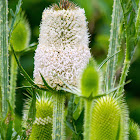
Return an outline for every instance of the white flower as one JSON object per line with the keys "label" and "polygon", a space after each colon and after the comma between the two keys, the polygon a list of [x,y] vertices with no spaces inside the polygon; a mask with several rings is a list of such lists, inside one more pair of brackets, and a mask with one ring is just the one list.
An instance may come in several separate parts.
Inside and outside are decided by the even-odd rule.
{"label": "white flower", "polygon": [[64,83],[60,80],[60,78],[70,85],[78,87],[80,78],[82,71],[86,66],[89,61],[90,56],[91,58],[90,49],[88,48],[89,42],[87,24],[84,9],[79,8],[64,10],[54,10],[53,7],[44,10],[42,18],[42,22],[40,28],[39,44],[35,52],[35,55],[34,60],[35,58],[34,66],[35,64],[34,73],[35,83],[38,84],[43,84],[40,74],[41,73],[50,86],[54,88],[58,88],[60,86],[64,87]]}

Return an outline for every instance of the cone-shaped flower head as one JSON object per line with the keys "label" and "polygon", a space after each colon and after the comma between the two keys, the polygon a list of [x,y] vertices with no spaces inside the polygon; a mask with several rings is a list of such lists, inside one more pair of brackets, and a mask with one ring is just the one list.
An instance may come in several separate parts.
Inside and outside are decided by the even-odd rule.
{"label": "cone-shaped flower head", "polygon": [[140,129],[138,125],[132,121],[130,119],[129,124],[129,140],[140,140]]}
{"label": "cone-shaped flower head", "polygon": [[47,99],[43,98],[37,101],[36,110],[36,118],[33,125],[31,135],[29,140],[51,140],[52,138],[52,121],[53,107],[51,101],[50,101]]}
{"label": "cone-shaped flower head", "polygon": [[36,50],[35,55],[35,63],[34,61],[35,66],[34,73],[35,83],[38,84],[43,84],[40,74],[41,73],[50,86],[54,88],[58,88],[60,86],[64,87],[64,85],[60,78],[70,85],[74,86],[78,86],[79,85],[80,75],[82,71],[87,64],[91,55],[90,56],[90,51],[88,47],[89,41],[88,36],[89,36],[87,28],[87,24],[84,9],[78,8],[79,7],[65,9],[61,9],[55,10],[57,9],[55,6],[44,10],[42,17],[42,22],[40,28],[39,44]]}
{"label": "cone-shaped flower head", "polygon": [[127,127],[127,122],[128,118],[127,114],[127,110],[124,110],[125,104],[121,104],[123,103],[117,101],[115,98],[107,96],[106,96],[99,99],[95,102],[94,107],[92,112],[91,127],[91,140],[122,140],[126,139],[127,135],[126,131]]}
{"label": "cone-shaped flower head", "polygon": [[16,22],[15,23],[13,33],[12,31],[10,42],[16,52],[19,52],[23,50],[27,47],[29,46],[30,38],[31,34],[30,36],[30,27],[28,22],[24,14],[24,12],[23,12],[16,18]]}

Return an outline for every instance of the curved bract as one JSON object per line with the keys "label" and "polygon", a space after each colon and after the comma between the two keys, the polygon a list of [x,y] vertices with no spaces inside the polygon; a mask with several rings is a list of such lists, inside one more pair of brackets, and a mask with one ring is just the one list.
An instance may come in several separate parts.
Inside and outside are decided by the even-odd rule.
{"label": "curved bract", "polygon": [[109,96],[106,96],[99,99],[95,102],[94,107],[92,112],[91,127],[91,140],[125,140],[127,137],[127,133],[126,133],[128,116],[127,115],[127,108],[124,108],[127,106],[121,101],[119,101],[114,98]]}
{"label": "curved bract", "polygon": [[52,121],[53,107],[51,102],[46,99],[42,98],[41,100],[37,101],[36,108],[36,118],[33,125],[31,134],[29,140],[51,140],[52,138]]}

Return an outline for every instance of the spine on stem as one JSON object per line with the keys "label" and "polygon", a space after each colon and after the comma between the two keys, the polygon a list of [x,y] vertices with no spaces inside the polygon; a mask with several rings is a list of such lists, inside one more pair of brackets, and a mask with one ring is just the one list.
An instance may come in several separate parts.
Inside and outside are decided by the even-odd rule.
{"label": "spine on stem", "polygon": [[1,76],[2,74],[1,79],[1,91],[2,103],[1,107],[2,106],[3,117],[5,117],[8,109],[7,110],[8,106],[7,100],[8,98],[8,88],[9,84],[8,73],[8,1],[6,0],[0,0],[0,46],[1,54],[0,52],[1,57],[0,55],[1,63]]}
{"label": "spine on stem", "polygon": [[64,108],[65,96],[63,94],[59,93],[57,95],[57,93],[53,95],[53,107],[54,105],[53,110],[53,131],[52,136],[53,140],[64,140],[64,134],[65,136],[64,132],[65,134],[64,129]]}

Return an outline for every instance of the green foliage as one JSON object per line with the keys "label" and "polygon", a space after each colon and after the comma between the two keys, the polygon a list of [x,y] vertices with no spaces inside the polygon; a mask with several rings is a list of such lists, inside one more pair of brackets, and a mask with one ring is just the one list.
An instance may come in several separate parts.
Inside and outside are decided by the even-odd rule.
{"label": "green foliage", "polygon": [[126,126],[127,120],[127,109],[125,104],[112,97],[108,96],[105,96],[99,99],[94,103],[94,107],[92,111],[91,126],[91,140],[122,140],[126,139],[127,135],[124,130]]}
{"label": "green foliage", "polygon": [[90,59],[89,63],[83,72],[81,82],[81,92],[82,96],[87,97],[87,98],[92,94],[93,97],[98,95],[99,93],[99,86],[100,88],[99,84],[101,84],[100,81],[101,83],[100,79],[100,75],[98,71],[97,70],[95,62],[93,59]]}
{"label": "green foliage", "polygon": [[53,109],[52,102],[45,98],[41,98],[37,100],[36,106],[36,123],[34,122],[32,129],[31,135],[29,139],[30,140],[51,140],[52,138],[52,121],[47,123],[48,122],[44,122],[44,123],[43,125],[41,121],[38,121],[37,123],[37,119],[40,119],[41,117],[42,120],[49,117],[50,118],[52,119],[53,111]]}
{"label": "green foliage", "polygon": [[29,24],[26,18],[25,17],[24,12],[23,12],[17,16],[16,19],[14,26],[14,29],[11,35],[10,42],[16,52],[19,52],[23,50],[27,47],[29,46],[30,38],[30,29]]}
{"label": "green foliage", "polygon": [[131,120],[129,122],[129,140],[140,140],[140,129],[138,125]]}
{"label": "green foliage", "polygon": [[71,95],[68,103],[68,107],[67,111],[66,122],[67,125],[72,131],[75,139],[81,139],[83,131],[83,119],[84,115],[83,111],[84,113],[83,108],[83,99],[80,98],[75,96],[76,95]]}

